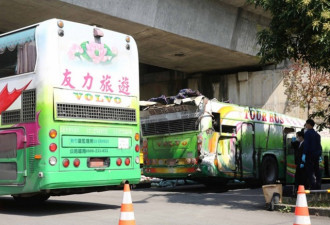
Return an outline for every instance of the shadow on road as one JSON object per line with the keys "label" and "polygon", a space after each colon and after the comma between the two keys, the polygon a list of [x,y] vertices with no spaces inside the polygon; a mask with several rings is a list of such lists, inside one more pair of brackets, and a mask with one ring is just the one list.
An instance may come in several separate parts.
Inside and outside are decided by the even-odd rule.
{"label": "shadow on road", "polygon": [[[190,186],[180,186],[172,188],[151,188],[149,191],[150,193],[148,197],[139,201],[133,203],[138,204],[144,204],[150,202],[154,198],[166,198],[169,203],[191,204],[205,206],[219,206],[224,207],[230,209],[243,209],[248,211],[263,210],[265,209],[265,200],[261,188],[253,189],[248,189],[228,188],[231,190],[221,189],[213,189],[207,188],[202,185],[194,185]],[[144,191],[142,190],[133,190],[136,191]]]}
{"label": "shadow on road", "polygon": [[8,214],[30,216],[47,216],[52,215],[72,213],[81,212],[96,211],[100,210],[117,209],[121,207],[117,205],[102,204],[98,203],[87,202],[55,200],[50,199],[42,204],[37,205],[33,205],[25,204],[18,203],[10,197],[0,197],[0,214]]}

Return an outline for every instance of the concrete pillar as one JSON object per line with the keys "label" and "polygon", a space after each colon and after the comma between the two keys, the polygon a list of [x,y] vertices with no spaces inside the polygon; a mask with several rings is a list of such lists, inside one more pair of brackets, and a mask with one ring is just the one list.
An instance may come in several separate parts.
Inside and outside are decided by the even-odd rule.
{"label": "concrete pillar", "polygon": [[189,79],[188,80],[188,88],[189,88],[193,90],[200,90],[200,85],[199,85],[200,83],[200,79],[198,78],[191,78]]}
{"label": "concrete pillar", "polygon": [[248,90],[248,72],[240,72],[238,73],[239,91],[239,104],[242,105],[248,105],[248,94],[247,96]]}
{"label": "concrete pillar", "polygon": [[219,100],[221,100],[220,97],[220,83],[213,83],[212,86],[214,95],[213,93],[213,97]]}
{"label": "concrete pillar", "polygon": [[229,74],[231,75],[227,75],[228,85],[228,99],[229,99],[231,103],[238,104],[240,104],[239,93],[239,84],[237,78],[237,74]]}

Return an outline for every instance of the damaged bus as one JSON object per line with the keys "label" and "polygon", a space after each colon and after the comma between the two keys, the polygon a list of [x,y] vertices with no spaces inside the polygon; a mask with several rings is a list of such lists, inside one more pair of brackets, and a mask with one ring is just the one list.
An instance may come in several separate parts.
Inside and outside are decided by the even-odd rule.
{"label": "damaged bus", "polygon": [[[223,184],[232,179],[251,181],[260,181],[264,184],[271,184],[279,181],[285,183],[293,183],[295,171],[294,150],[291,143],[296,132],[301,130],[304,124],[303,120],[264,110],[220,102],[215,99],[211,100],[203,96],[196,96],[183,99],[175,99],[173,104],[160,105],[155,103],[151,107],[150,104],[141,111],[141,127],[143,139],[142,150],[144,154],[144,172],[146,176],[168,179],[192,179],[207,184],[219,183]],[[322,132],[323,161],[320,165],[323,175],[329,177],[329,160],[330,140],[329,131]]]}
{"label": "damaged bus", "polygon": [[140,179],[139,148],[140,141],[139,100],[139,75],[137,46],[132,37],[105,29],[57,19],[52,19],[47,21],[0,35],[0,195],[10,195],[19,200],[45,200],[51,195],[60,195],[107,190],[128,181],[132,184],[138,183]]}

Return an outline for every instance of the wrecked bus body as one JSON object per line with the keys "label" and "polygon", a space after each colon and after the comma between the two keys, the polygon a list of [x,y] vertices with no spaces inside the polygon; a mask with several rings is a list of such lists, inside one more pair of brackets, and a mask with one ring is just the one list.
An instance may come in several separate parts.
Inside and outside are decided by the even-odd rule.
{"label": "wrecked bus body", "polygon": [[[224,183],[231,179],[250,180],[259,180],[266,185],[278,181],[289,183],[293,183],[295,174],[294,151],[291,143],[295,133],[303,128],[304,121],[299,119],[269,111],[220,102],[215,99],[211,100],[202,95],[180,99],[174,99],[171,104],[163,104],[155,103],[142,104],[141,117],[141,128],[143,139],[142,149],[144,160],[143,172],[145,176],[157,177],[165,179],[193,179],[207,184],[216,182]],[[325,176],[329,176],[329,158],[330,140],[328,130],[322,138],[323,152],[323,162],[319,165]]]}

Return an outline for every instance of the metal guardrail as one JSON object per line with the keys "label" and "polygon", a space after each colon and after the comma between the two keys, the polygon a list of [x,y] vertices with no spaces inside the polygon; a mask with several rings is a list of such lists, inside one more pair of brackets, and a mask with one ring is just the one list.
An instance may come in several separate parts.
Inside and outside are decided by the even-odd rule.
{"label": "metal guardrail", "polygon": [[321,193],[330,193],[330,189],[326,189],[328,190],[305,190],[305,194]]}

